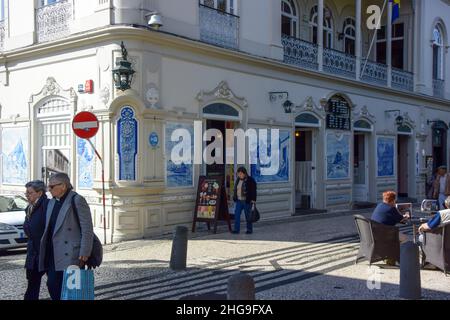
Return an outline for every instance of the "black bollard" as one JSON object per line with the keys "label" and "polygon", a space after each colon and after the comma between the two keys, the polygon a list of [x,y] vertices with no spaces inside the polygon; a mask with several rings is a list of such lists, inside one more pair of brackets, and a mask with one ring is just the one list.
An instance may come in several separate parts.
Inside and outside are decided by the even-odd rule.
{"label": "black bollard", "polygon": [[183,226],[177,226],[175,231],[174,240],[173,238],[170,266],[171,269],[177,271],[185,270],[186,268],[187,253],[188,241],[188,228]]}
{"label": "black bollard", "polygon": [[401,245],[400,252],[400,297],[406,299],[412,299],[414,300],[421,299],[421,285],[420,270],[419,253],[419,249],[417,245],[410,241],[409,241]]}
{"label": "black bollard", "polygon": [[253,278],[249,275],[244,274],[241,273],[231,276],[228,280],[227,300],[255,300],[255,284]]}

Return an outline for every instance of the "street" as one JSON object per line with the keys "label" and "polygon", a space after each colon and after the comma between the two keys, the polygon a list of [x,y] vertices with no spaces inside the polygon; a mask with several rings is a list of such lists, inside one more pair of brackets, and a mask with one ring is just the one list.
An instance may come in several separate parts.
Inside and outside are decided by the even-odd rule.
{"label": "street", "polygon": [[[252,235],[232,235],[227,232],[225,225],[220,225],[218,234],[210,234],[204,228],[189,237],[187,271],[176,272],[169,269],[172,240],[172,235],[158,238],[127,242],[105,246],[104,263],[95,271],[96,299],[118,300],[127,299],[177,299],[199,295],[203,297],[226,294],[227,281],[230,276],[239,272],[245,272],[254,278],[256,285],[256,296],[258,300],[272,299],[281,300],[304,299],[399,299],[400,267],[389,267],[380,261],[370,268],[365,260],[357,265],[354,264],[359,242],[352,214],[328,214],[309,217],[293,217],[280,221],[258,222]],[[26,284],[24,268],[25,250],[14,250],[0,255],[0,299],[22,299]],[[424,299],[450,299],[450,277],[446,277],[442,271],[427,269],[421,271],[422,295]],[[41,291],[41,299],[48,299],[44,276]],[[411,226],[402,226],[401,231],[412,236]],[[370,210],[358,212],[370,216]],[[379,285],[373,281],[379,279]]]}

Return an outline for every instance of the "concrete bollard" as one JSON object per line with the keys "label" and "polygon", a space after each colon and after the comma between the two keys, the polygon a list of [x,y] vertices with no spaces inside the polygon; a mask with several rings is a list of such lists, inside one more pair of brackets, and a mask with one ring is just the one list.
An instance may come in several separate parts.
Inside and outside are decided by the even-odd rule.
{"label": "concrete bollard", "polygon": [[420,270],[419,253],[419,249],[417,245],[410,241],[409,241],[401,245],[400,252],[400,298],[409,299],[421,299],[421,285]]}
{"label": "concrete bollard", "polygon": [[249,275],[244,274],[240,273],[241,274],[234,275],[229,278],[228,281],[227,300],[255,300],[255,284],[253,278]]}
{"label": "concrete bollard", "polygon": [[187,253],[188,241],[188,228],[183,226],[177,226],[175,232],[174,239],[173,239],[171,255],[170,266],[171,269],[177,271],[185,270],[186,268]]}

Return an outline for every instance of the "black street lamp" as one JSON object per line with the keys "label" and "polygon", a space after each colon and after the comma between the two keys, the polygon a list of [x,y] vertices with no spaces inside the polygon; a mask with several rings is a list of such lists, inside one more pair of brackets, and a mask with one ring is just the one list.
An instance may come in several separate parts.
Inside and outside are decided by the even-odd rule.
{"label": "black street lamp", "polygon": [[135,72],[131,67],[131,63],[127,59],[128,53],[124,45],[123,40],[121,43],[122,54],[122,58],[116,65],[118,67],[112,70],[116,89],[124,91],[131,88],[132,79]]}

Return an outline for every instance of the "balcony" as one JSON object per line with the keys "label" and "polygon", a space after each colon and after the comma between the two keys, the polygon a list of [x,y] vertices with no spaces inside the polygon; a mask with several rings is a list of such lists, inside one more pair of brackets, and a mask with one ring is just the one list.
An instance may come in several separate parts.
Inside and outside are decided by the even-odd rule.
{"label": "balcony", "polygon": [[304,68],[314,70],[318,70],[318,46],[315,44],[296,38],[285,35],[282,35],[282,44],[284,48],[284,62],[290,64],[298,66]]}
{"label": "balcony", "polygon": [[40,43],[64,38],[70,34],[70,23],[72,19],[73,10],[71,1],[63,0],[58,2],[38,8],[36,11],[36,19],[37,41]]}
{"label": "balcony", "polygon": [[[282,43],[284,50],[284,62],[298,67],[304,69],[319,71],[318,56],[318,45],[283,34],[282,37]],[[356,57],[350,54],[327,48],[323,48],[323,73],[335,75],[351,79],[356,80]],[[388,85],[388,70],[387,65],[368,60],[362,59],[360,69],[360,80],[370,84],[374,84],[387,87]],[[413,73],[399,69],[392,68],[391,87],[398,90],[414,92],[414,78]],[[443,97],[444,85],[440,83],[441,91]]]}
{"label": "balcony", "polygon": [[444,98],[445,86],[445,81],[440,79],[433,79],[433,94],[435,97]]}
{"label": "balcony", "polygon": [[239,29],[239,17],[216,9],[199,4],[200,37],[201,41],[227,48],[238,49]]}
{"label": "balcony", "polygon": [[3,51],[4,46],[5,32],[5,24],[4,20],[2,21],[0,21],[0,51]]}
{"label": "balcony", "polygon": [[334,74],[355,79],[356,77],[356,57],[342,52],[327,48],[324,48],[323,55],[323,70],[328,73]]}

